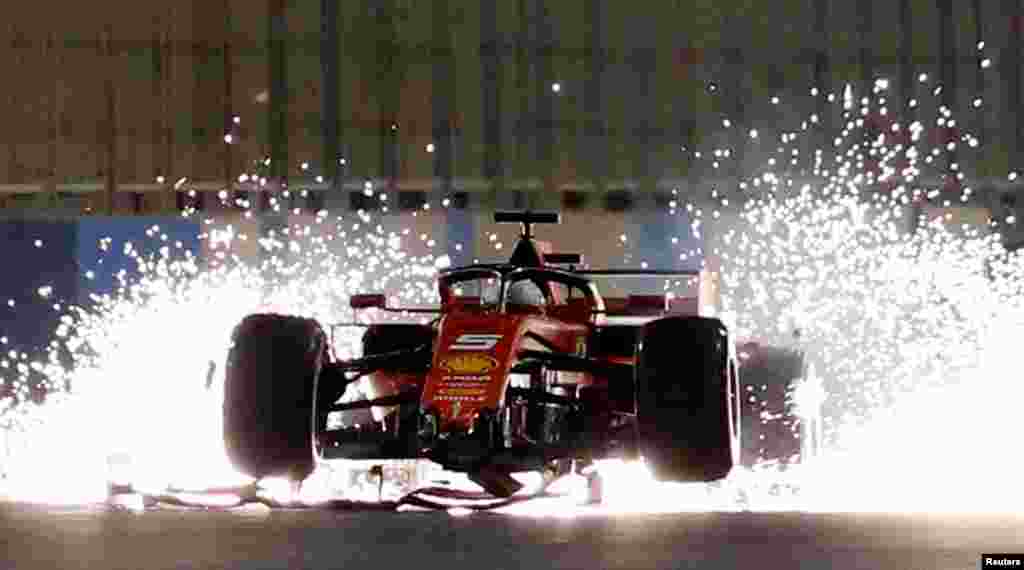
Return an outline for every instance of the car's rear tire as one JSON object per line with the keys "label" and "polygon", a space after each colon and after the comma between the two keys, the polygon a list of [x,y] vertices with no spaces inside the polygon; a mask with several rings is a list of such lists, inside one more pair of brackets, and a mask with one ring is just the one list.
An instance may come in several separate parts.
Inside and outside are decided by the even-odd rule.
{"label": "car's rear tire", "polygon": [[655,478],[662,481],[707,482],[724,478],[739,461],[740,445],[740,412],[737,374],[726,327],[718,319],[695,317],[667,317],[646,324],[641,333],[637,367],[637,419],[640,451]]}
{"label": "car's rear tire", "polygon": [[302,482],[315,468],[313,437],[314,397],[317,381],[325,359],[326,335],[314,320],[273,314],[255,314],[247,317],[235,328],[227,361],[223,410],[223,429],[227,454],[233,465],[244,474],[257,478],[280,476]]}

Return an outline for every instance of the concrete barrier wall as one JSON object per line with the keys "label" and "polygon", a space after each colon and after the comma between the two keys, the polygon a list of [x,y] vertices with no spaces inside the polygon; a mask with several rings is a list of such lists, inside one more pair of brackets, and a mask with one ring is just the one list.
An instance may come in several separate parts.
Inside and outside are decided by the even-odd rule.
{"label": "concrete barrier wall", "polygon": [[[523,188],[531,179],[549,190],[583,185],[609,189],[628,179],[650,189],[656,180],[716,174],[678,150],[704,140],[739,149],[745,133],[721,128],[723,115],[762,130],[764,141],[782,116],[795,121],[816,110],[814,101],[787,96],[813,85],[839,93],[846,83],[890,79],[894,112],[913,96],[922,99],[921,117],[930,116],[939,103],[968,111],[957,122],[986,141],[985,153],[960,157],[968,174],[1000,179],[1024,157],[1020,5],[982,1],[710,0],[634,4],[605,0],[543,0],[521,3],[300,2],[168,0],[137,4],[103,0],[66,9],[55,19],[49,3],[23,4],[0,25],[0,72],[7,77],[0,116],[6,128],[0,146],[0,185],[29,185],[57,194],[62,186],[92,184],[100,190],[93,211],[101,211],[105,185],[155,184],[169,189],[180,176],[225,185],[270,153],[278,176],[318,175],[359,184],[368,176],[404,184],[463,177],[500,190]],[[939,81],[945,86],[942,102],[926,97]],[[754,145],[742,160],[760,160]],[[973,111],[972,100],[981,96],[985,106]],[[918,73],[929,74],[931,83],[917,82]],[[822,130],[822,143],[834,135]]]}

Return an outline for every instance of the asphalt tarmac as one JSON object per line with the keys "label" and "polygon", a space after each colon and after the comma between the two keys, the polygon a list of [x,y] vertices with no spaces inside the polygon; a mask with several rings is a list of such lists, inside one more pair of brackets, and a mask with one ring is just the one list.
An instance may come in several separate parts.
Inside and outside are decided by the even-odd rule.
{"label": "asphalt tarmac", "polygon": [[1024,551],[1024,515],[876,515],[731,512],[538,518],[484,512],[457,517],[445,512],[359,512],[316,510],[272,510],[258,505],[233,511],[179,510],[172,509],[138,512],[111,512],[100,509],[54,509],[8,504],[0,506],[0,565],[5,569],[103,568],[108,569],[243,569],[358,568],[449,569],[558,568],[591,569],[690,568],[967,570],[980,568],[980,553]]}

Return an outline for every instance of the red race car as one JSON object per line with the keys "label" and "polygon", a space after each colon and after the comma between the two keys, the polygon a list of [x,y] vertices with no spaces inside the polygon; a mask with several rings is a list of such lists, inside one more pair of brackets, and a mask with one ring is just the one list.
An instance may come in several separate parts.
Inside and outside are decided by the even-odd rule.
{"label": "red race car", "polygon": [[[736,349],[728,331],[719,319],[700,316],[693,299],[652,295],[604,298],[595,283],[603,277],[694,278],[695,272],[644,270],[579,270],[580,255],[547,253],[531,232],[535,223],[559,223],[558,213],[497,212],[495,222],[522,224],[523,232],[508,263],[475,265],[441,271],[437,280],[441,306],[417,311],[437,313],[429,324],[383,323],[368,325],[362,340],[363,356],[352,360],[335,360],[323,327],[311,319],[272,314],[249,315],[235,328],[226,370],[223,435],[234,466],[252,477],[285,476],[300,482],[324,459],[429,459],[447,470],[462,472],[495,497],[509,497],[522,486],[509,474],[535,470],[562,473],[605,458],[642,456],[656,479],[703,483],[724,478],[739,461],[741,410]],[[407,311],[386,306],[385,295],[365,294],[351,297],[352,308]]]}

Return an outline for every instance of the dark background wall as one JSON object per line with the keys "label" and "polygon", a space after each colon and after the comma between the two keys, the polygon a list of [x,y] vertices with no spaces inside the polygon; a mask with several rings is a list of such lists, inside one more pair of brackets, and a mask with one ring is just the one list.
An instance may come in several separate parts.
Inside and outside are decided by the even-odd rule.
{"label": "dark background wall", "polygon": [[[1020,197],[1024,177],[1009,182],[1006,174],[1024,164],[1021,56],[1022,0],[681,0],[622,2],[607,0],[436,0],[204,0],[141,2],[98,0],[83,6],[45,0],[11,9],[0,29],[0,71],[6,79],[0,118],[0,218],[173,214],[190,205],[214,216],[230,212],[237,197],[266,212],[270,199],[256,188],[280,192],[282,182],[311,192],[279,199],[284,210],[345,210],[380,206],[362,194],[366,181],[391,196],[392,209],[450,195],[470,207],[595,208],[621,212],[622,192],[663,195],[676,188],[683,199],[706,199],[712,188],[735,189],[738,176],[764,164],[783,125],[796,125],[814,111],[823,115],[804,147],[829,146],[841,119],[808,94],[811,86],[838,93],[848,81],[866,90],[878,76],[890,79],[890,111],[908,119],[934,117],[937,104],[957,109],[959,129],[980,135],[984,146],[939,158],[938,174],[956,160],[974,187],[977,205],[1003,220],[1009,213],[1024,221]],[[698,146],[732,148],[734,157],[717,169],[687,151]],[[1008,243],[1024,243],[1021,221],[1003,227]],[[752,142],[744,129],[722,127],[723,117],[763,134]],[[657,205],[657,200],[629,200],[630,208]],[[938,99],[928,96],[939,83],[945,89]],[[912,97],[923,102],[916,110],[906,108]],[[935,174],[923,183],[940,186]],[[228,190],[226,205],[217,196]]]}
{"label": "dark background wall", "polygon": [[[584,188],[599,190],[631,184],[651,190],[662,180],[708,176],[679,152],[680,146],[713,137],[743,136],[720,132],[721,118],[777,121],[768,98],[775,93],[803,92],[814,83],[826,90],[883,75],[892,79],[895,109],[925,88],[916,83],[917,73],[927,73],[947,86],[946,102],[962,106],[981,94],[987,105],[963,124],[993,143],[969,166],[981,176],[1001,176],[1019,160],[1022,144],[1019,0],[780,0],[769,2],[718,0],[619,2],[608,0],[435,1],[387,0],[227,0],[143,3],[106,0],[76,6],[51,0],[17,6],[0,26],[0,68],[5,78],[0,179],[10,193],[39,187],[55,193],[50,202],[74,200],[55,192],[170,187],[180,176],[222,187],[250,169],[252,160],[272,156],[270,174],[313,183],[317,174],[330,183],[360,186],[367,176],[396,187],[435,188],[455,184],[469,189]],[[115,198],[114,210],[150,212],[176,206],[172,195]],[[102,214],[102,195],[72,203]],[[813,111],[813,103],[790,102],[793,117]],[[984,56],[994,61],[984,74],[978,65]]]}

